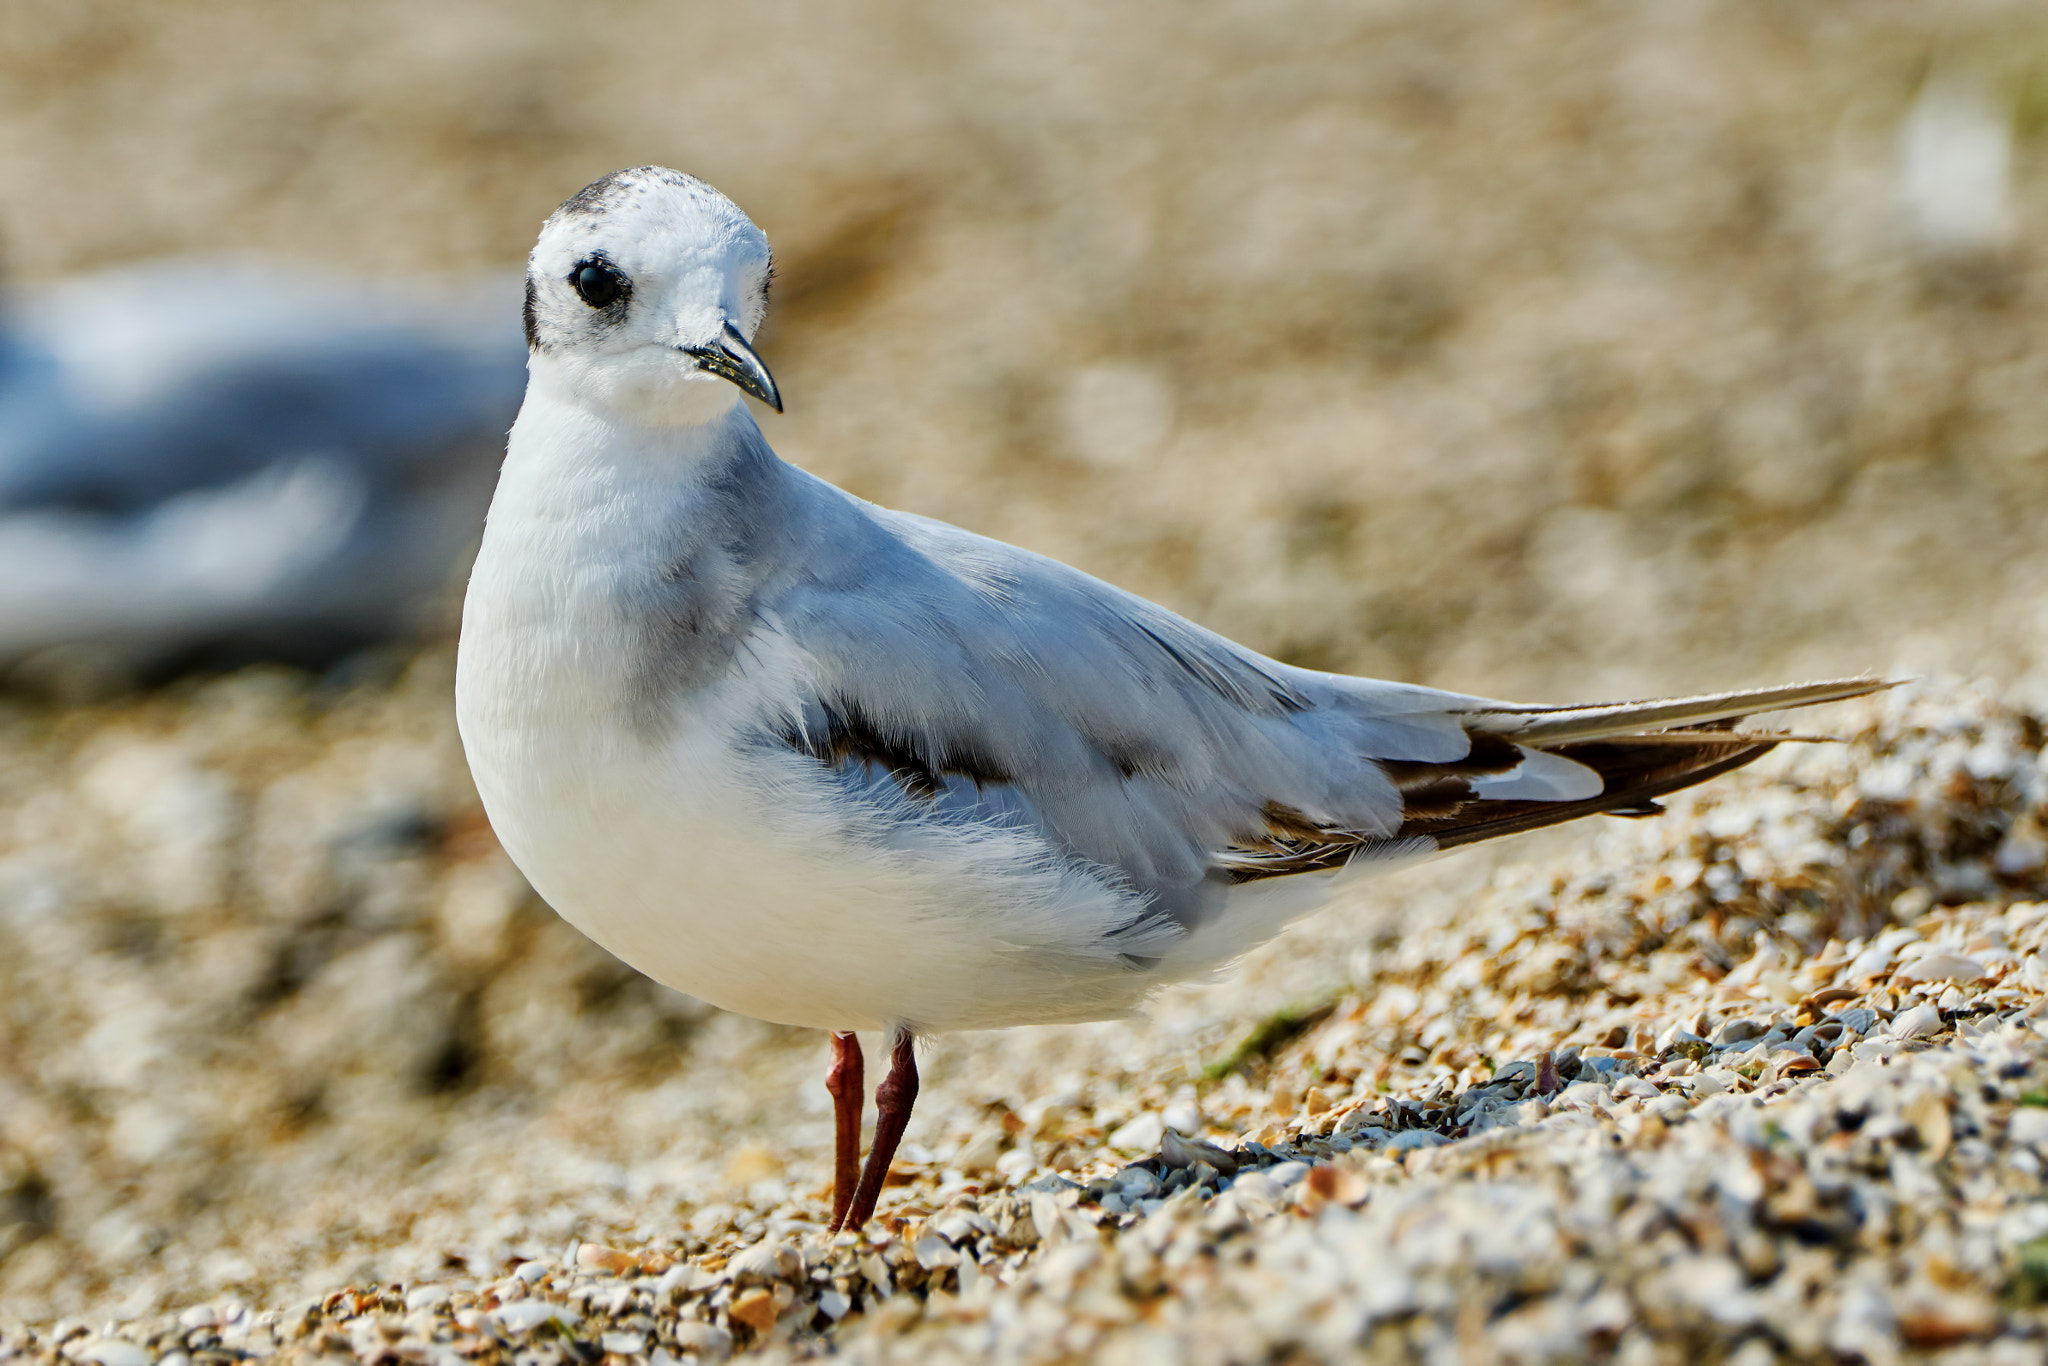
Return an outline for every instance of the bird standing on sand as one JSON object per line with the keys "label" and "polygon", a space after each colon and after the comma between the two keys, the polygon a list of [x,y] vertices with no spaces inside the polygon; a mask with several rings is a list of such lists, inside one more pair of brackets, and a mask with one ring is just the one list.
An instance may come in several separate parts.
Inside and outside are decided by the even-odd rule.
{"label": "bird standing on sand", "polygon": [[[1596,813],[1651,814],[1656,797],[1753,761],[1772,741],[1726,728],[1745,714],[1854,696],[1878,686],[1864,679],[1679,700],[1559,707],[1519,705],[1281,665],[1058,562],[939,523],[867,504],[777,459],[740,394],[781,410],[778,388],[750,343],[766,310],[771,257],[765,236],[735,205],[703,182],[667,168],[637,167],[595,181],[551,215],[530,258],[525,311],[531,373],[466,599],[457,675],[459,727],[481,797],[503,847],[557,912],[626,962],[669,986],[744,1015],[831,1031],[838,1146],[832,1227],[858,1227],[870,1217],[918,1091],[913,1039],[927,1033],[1124,1015],[1160,985],[1220,966],[1327,899],[1347,877],[1417,855]],[[859,1168],[863,1081],[857,1030],[883,1030],[893,1042],[871,1153]]]}

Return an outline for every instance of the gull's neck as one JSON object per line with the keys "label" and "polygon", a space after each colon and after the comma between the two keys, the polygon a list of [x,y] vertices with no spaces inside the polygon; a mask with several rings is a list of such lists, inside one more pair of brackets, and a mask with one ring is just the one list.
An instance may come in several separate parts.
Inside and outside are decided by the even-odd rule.
{"label": "gull's neck", "polygon": [[558,525],[577,523],[625,556],[673,531],[685,505],[710,482],[729,479],[734,465],[775,461],[737,390],[727,382],[709,377],[642,383],[632,375],[535,353],[525,400],[510,434],[506,458],[491,511],[491,526],[513,519]]}
{"label": "gull's neck", "polygon": [[731,648],[755,584],[776,562],[762,547],[786,520],[786,475],[744,405],[733,400],[705,421],[651,424],[552,383],[534,382],[514,426],[467,596],[458,664],[458,701],[466,736],[477,726],[558,727],[564,715],[617,718],[620,734],[668,711],[678,690],[690,687]]}
{"label": "gull's neck", "polygon": [[[533,383],[512,429],[476,572],[498,582],[550,585],[545,596],[560,602],[564,573],[603,565],[614,595],[635,581],[675,571],[752,517],[752,504],[770,500],[781,467],[732,387],[719,380],[716,390],[735,397],[697,404],[698,421],[642,422],[636,410],[598,401],[552,380],[547,369],[536,363]],[[672,403],[664,414],[671,419],[688,409]]]}
{"label": "gull's neck", "polygon": [[702,422],[649,424],[607,405],[591,404],[533,386],[510,433],[499,499],[518,488],[513,475],[549,475],[556,479],[596,478],[627,483],[645,495],[665,487],[684,488],[730,461],[764,447],[764,439],[743,404],[731,403]]}

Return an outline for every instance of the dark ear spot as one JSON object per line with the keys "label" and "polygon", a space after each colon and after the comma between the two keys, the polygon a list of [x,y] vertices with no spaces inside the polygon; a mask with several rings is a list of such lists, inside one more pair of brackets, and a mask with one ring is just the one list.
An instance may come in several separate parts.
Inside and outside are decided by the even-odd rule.
{"label": "dark ear spot", "polygon": [[530,274],[525,282],[524,299],[522,312],[525,339],[529,350],[538,349],[540,344],[538,336],[536,312],[537,286]]}

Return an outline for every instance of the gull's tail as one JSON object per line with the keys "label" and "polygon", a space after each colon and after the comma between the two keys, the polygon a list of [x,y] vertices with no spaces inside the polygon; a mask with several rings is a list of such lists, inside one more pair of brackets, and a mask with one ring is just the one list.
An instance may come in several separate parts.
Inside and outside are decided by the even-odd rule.
{"label": "gull's tail", "polygon": [[1656,799],[1751,763],[1782,742],[1826,738],[1736,728],[1747,716],[1861,697],[1895,684],[1866,677],[1681,698],[1563,706],[1488,703],[1457,714],[1472,743],[1464,758],[1448,761],[1378,761],[1398,788],[1403,803],[1401,823],[1392,836],[1331,828],[1286,807],[1268,805],[1265,831],[1228,851],[1224,867],[1236,882],[1342,868],[1359,859],[1454,847],[1569,821],[1587,815],[1651,816],[1662,810]]}
{"label": "gull's tail", "polygon": [[1827,738],[1737,729],[1748,716],[1856,698],[1894,686],[1894,682],[1865,678],[1800,684],[1689,697],[1571,706],[1499,706],[1471,713],[1465,727],[1475,743],[1466,763],[1483,751],[1532,750],[1573,760],[1599,774],[1603,787],[1597,795],[1565,801],[1499,799],[1474,801],[1456,811],[1414,810],[1404,818],[1402,836],[1427,836],[1443,849],[1591,815],[1649,816],[1662,810],[1655,799],[1749,764],[1782,742]]}

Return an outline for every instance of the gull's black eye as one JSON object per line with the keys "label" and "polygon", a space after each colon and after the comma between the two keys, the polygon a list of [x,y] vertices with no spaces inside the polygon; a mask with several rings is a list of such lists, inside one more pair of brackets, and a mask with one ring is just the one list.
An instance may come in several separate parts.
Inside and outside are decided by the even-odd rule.
{"label": "gull's black eye", "polygon": [[587,261],[580,264],[572,271],[569,280],[583,301],[592,308],[605,308],[618,301],[627,291],[627,283],[624,277],[608,265],[595,261]]}

